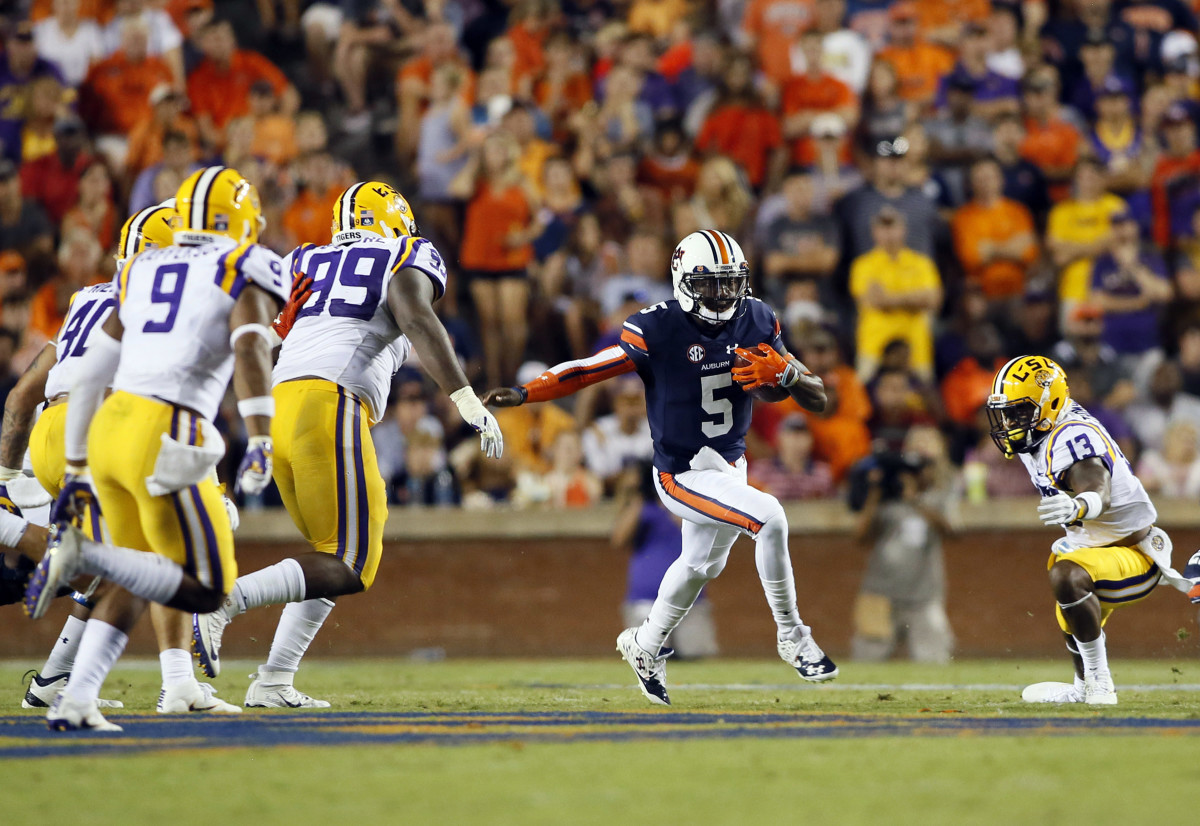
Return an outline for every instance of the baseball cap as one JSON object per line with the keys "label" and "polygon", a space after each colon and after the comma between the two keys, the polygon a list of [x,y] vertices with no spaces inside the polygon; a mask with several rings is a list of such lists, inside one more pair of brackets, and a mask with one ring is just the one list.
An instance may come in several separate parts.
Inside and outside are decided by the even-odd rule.
{"label": "baseball cap", "polygon": [[973,93],[976,91],[977,83],[966,71],[960,69],[953,72],[946,78],[947,87],[951,90]]}
{"label": "baseball cap", "polygon": [[1075,307],[1071,312],[1071,317],[1073,321],[1089,321],[1102,319],[1104,315],[1103,310],[1097,305],[1088,303],[1084,303]]}
{"label": "baseball cap", "polygon": [[23,270],[25,267],[25,261],[22,255],[14,250],[4,250],[0,255],[0,271],[6,272],[16,270]]}
{"label": "baseball cap", "polygon": [[874,154],[878,157],[902,157],[907,154],[909,147],[907,139],[902,136],[899,136],[890,140],[882,140],[877,142],[874,147]]}
{"label": "baseball cap", "polygon": [[909,21],[916,20],[918,16],[918,10],[916,4],[907,0],[902,0],[893,4],[889,9],[889,18],[894,21]]}
{"label": "baseball cap", "polygon": [[169,98],[177,96],[176,92],[169,84],[163,83],[159,83],[153,87],[148,97],[149,103],[153,106],[158,104]]}
{"label": "baseball cap", "polygon": [[1191,121],[1190,115],[1186,107],[1179,103],[1174,103],[1167,108],[1163,116],[1163,123],[1166,125],[1177,125],[1187,123]]}
{"label": "baseball cap", "polygon": [[1110,75],[1105,78],[1097,92],[1097,96],[1129,96],[1129,89],[1125,81],[1115,75]]}
{"label": "baseball cap", "polygon": [[818,138],[823,137],[843,137],[847,131],[844,119],[838,113],[828,112],[820,114],[813,118],[810,128],[811,135]]}

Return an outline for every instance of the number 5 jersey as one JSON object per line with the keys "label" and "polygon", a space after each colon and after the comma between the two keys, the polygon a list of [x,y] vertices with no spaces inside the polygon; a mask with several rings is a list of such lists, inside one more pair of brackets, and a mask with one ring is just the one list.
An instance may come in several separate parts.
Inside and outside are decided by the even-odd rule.
{"label": "number 5 jersey", "polygon": [[1154,523],[1157,517],[1156,510],[1138,478],[1134,474],[1130,464],[1105,428],[1078,403],[1070,401],[1050,433],[1032,453],[1018,453],[1033,482],[1043,497],[1052,496],[1058,491],[1074,494],[1068,483],[1068,470],[1075,462],[1097,457],[1111,472],[1111,504],[1099,517],[1085,522],[1072,523],[1065,528],[1070,545],[1075,548],[1100,547],[1112,544]]}
{"label": "number 5 jersey", "polygon": [[388,288],[393,274],[408,266],[424,272],[433,282],[436,298],[445,292],[447,276],[443,260],[431,242],[414,236],[391,239],[369,236],[346,246],[301,245],[285,259],[293,276],[304,274],[313,279],[312,294],[297,315],[297,319],[280,352],[273,376],[273,385],[305,377],[325,379],[347,389],[367,404],[372,422],[377,422],[384,413],[392,377],[407,358],[412,346],[397,325],[387,304]]}

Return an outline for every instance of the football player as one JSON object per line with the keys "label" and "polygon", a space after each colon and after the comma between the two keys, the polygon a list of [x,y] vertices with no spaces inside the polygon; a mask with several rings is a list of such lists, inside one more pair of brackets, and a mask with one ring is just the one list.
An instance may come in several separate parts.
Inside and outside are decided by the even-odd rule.
{"label": "football player", "polygon": [[748,485],[744,441],[751,420],[752,393],[778,400],[791,396],[806,410],[823,411],[827,399],[821,381],[785,350],[777,317],[767,305],[749,295],[749,267],[739,244],[724,232],[703,229],[686,236],[675,249],[670,264],[675,299],[646,308],[625,321],[619,343],[587,359],[556,365],[525,386],[490,390],[483,401],[502,407],[552,400],[616,375],[637,371],[645,384],[649,422],[653,438],[656,489],[665,506],[683,520],[683,552],[665,574],[649,616],[639,627],[625,629],[617,639],[617,649],[635,672],[642,692],[651,702],[669,705],[664,664],[671,651],[662,647],[665,639],[688,612],[703,587],[724,569],[732,543],[743,534],[755,539],[757,569],[776,623],[778,654],[806,680],[820,682],[836,678],[839,669],[821,650],[799,615],[787,541],[788,529],[783,509],[775,498]]}
{"label": "football player", "polygon": [[[33,507],[53,500],[61,490],[66,463],[64,433],[67,395],[90,338],[117,305],[114,281],[84,288],[73,295],[58,336],[48,343],[8,396],[0,442],[0,478],[12,487],[13,501],[22,507]],[[151,617],[159,644],[163,681],[156,709],[162,713],[197,711],[236,713],[242,710],[213,696],[212,687],[198,682],[193,672],[191,650],[191,615],[152,604]],[[48,708],[68,680],[82,632],[96,595],[76,592],[71,596],[78,604],[68,618],[40,674],[35,672],[22,701],[22,708]],[[129,259],[142,251],[170,246],[173,242],[174,199],[139,211],[128,219],[120,232],[115,267],[119,274]],[[100,515],[96,508],[81,525],[88,538],[101,540]],[[36,483],[24,477],[20,469],[27,446]],[[122,708],[121,702],[99,699],[99,708]],[[18,500],[18,492],[32,489],[28,500]],[[45,404],[40,414],[36,416],[38,404]]]}
{"label": "football player", "polygon": [[241,577],[217,612],[195,616],[195,649],[207,674],[218,673],[221,639],[228,622],[248,609],[287,602],[267,659],[252,678],[244,704],[249,707],[326,707],[330,704],[297,691],[292,684],[301,659],[339,596],[366,591],[374,581],[382,550],[382,535],[387,513],[386,496],[369,429],[384,415],[391,379],[414,347],[421,353],[421,364],[455,403],[462,418],[480,434],[482,448],[489,457],[500,457],[504,445],[498,425],[471,388],[432,304],[445,293],[447,276],[443,260],[431,242],[421,237],[407,201],[385,183],[363,182],[346,189],[334,206],[331,245],[298,247],[290,256],[290,272],[311,277],[311,296],[298,288],[285,313],[294,313],[294,327],[278,330],[285,337],[273,375],[273,393],[278,412],[271,427],[275,448],[274,477],[287,511],[314,550]]}
{"label": "football player", "polygon": [[1144,599],[1162,579],[1185,592],[1191,586],[1171,566],[1171,539],[1154,524],[1158,513],[1115,441],[1095,418],[1070,398],[1066,375],[1059,365],[1043,356],[1022,356],[1009,361],[996,374],[986,405],[993,440],[1006,458],[1019,457],[1042,498],[1037,510],[1044,525],[1064,527],[1066,535],[1053,544],[1048,562],[1050,584],[1056,600],[1056,616],[1076,668],[1073,683],[1045,682],[1026,687],[1021,695],[1026,702],[1116,704],[1118,700],[1106,654],[1104,626],[1114,609]]}
{"label": "football player", "polygon": [[[271,322],[288,295],[285,271],[278,256],[256,243],[263,223],[257,190],[235,170],[218,166],[200,169],[185,180],[175,196],[178,215],[173,247],[143,252],[127,262],[117,278],[117,306],[88,344],[69,392],[65,426],[66,464],[63,486],[51,515],[59,529],[26,590],[26,608],[35,619],[41,616],[58,586],[80,575],[102,576],[114,585],[98,599],[82,635],[70,681],[46,713],[51,729],[115,729],[96,708],[97,693],[148,601],[190,612],[214,610],[220,605],[236,577],[231,523],[211,470],[224,453],[224,444],[212,421],[231,380],[251,443],[238,471],[237,485],[249,494],[260,493],[270,481],[272,447],[269,432],[275,404],[269,394]],[[63,518],[80,515],[94,498],[105,515],[114,546],[89,540],[73,527],[62,527]]]}

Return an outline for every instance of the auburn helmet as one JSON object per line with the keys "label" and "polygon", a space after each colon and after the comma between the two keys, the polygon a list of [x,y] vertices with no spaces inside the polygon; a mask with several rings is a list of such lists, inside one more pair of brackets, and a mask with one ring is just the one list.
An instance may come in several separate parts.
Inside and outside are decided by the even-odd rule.
{"label": "auburn helmet", "polygon": [[221,166],[210,166],[197,171],[190,175],[179,188],[175,197],[178,220],[175,236],[176,243],[202,244],[211,241],[214,236],[229,237],[238,242],[256,242],[265,226],[260,199],[256,188],[234,169]]}
{"label": "auburn helmet", "polygon": [[750,294],[748,262],[739,244],[726,233],[715,230],[700,230],[687,235],[675,249],[671,259],[671,276],[674,296],[684,311],[709,324],[723,324],[734,317],[744,298]]}
{"label": "auburn helmet", "polygon": [[1023,356],[1010,360],[997,372],[986,405],[991,437],[1006,457],[1010,458],[1016,454],[1031,452],[1047,437],[1069,402],[1069,392],[1065,372],[1056,362],[1041,356]]}
{"label": "auburn helmet", "polygon": [[174,198],[160,204],[144,208],[133,215],[126,221],[120,232],[117,249],[115,256],[118,270],[122,269],[127,261],[135,255],[147,249],[167,247],[172,245],[176,215]]}
{"label": "auburn helmet", "polygon": [[418,237],[419,233],[411,208],[405,198],[392,186],[381,182],[372,181],[357,183],[345,190],[334,205],[331,231],[333,244],[346,244],[363,239],[367,233],[377,234],[385,238]]}

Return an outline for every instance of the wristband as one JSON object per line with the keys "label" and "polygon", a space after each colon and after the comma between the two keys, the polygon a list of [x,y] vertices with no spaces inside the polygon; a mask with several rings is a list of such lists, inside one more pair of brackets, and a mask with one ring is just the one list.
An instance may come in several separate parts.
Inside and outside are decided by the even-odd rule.
{"label": "wristband", "polygon": [[1102,498],[1099,493],[1092,491],[1086,491],[1075,497],[1075,501],[1081,505],[1078,519],[1084,521],[1096,518],[1103,512],[1103,505]]}
{"label": "wristband", "polygon": [[68,461],[64,469],[65,475],[78,476],[87,473],[87,467],[86,463],[79,463]]}
{"label": "wristband", "polygon": [[521,398],[521,404],[525,404],[527,402],[529,393],[528,389],[523,385],[512,388],[518,392]]}
{"label": "wristband", "polygon": [[244,419],[254,416],[274,417],[275,411],[275,401],[272,396],[259,396],[245,399],[239,400],[237,404],[237,408],[240,415]]}
{"label": "wristband", "polygon": [[0,484],[4,484],[16,478],[21,475],[21,471],[16,469],[0,466]]}
{"label": "wristband", "polygon": [[450,399],[455,403],[462,418],[468,423],[487,415],[487,411],[471,387],[467,385],[450,394]]}
{"label": "wristband", "polygon": [[229,340],[230,347],[232,348],[237,340],[245,335],[252,334],[260,336],[267,341],[269,347],[274,347],[273,340],[276,337],[271,328],[265,325],[256,323],[248,323],[240,326],[231,332]]}

